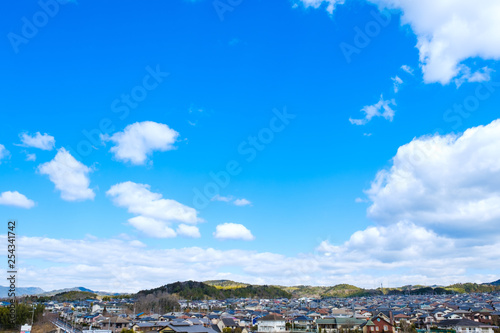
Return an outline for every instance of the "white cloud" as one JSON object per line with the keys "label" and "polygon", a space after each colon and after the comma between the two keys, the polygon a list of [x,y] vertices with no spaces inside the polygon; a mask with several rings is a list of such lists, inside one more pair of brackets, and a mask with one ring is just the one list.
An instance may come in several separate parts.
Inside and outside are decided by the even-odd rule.
{"label": "white cloud", "polygon": [[218,194],[213,197],[212,197],[211,201],[216,201],[229,202],[233,200],[233,197],[231,196],[221,196]]}
{"label": "white cloud", "polygon": [[26,153],[26,161],[36,161],[36,154],[34,154]]}
{"label": "white cloud", "polygon": [[52,150],[55,146],[55,138],[45,133],[43,135],[39,132],[37,132],[32,136],[27,133],[22,133],[19,135],[22,143],[18,146],[27,147],[32,147],[48,151]]}
{"label": "white cloud", "polygon": [[[481,272],[481,267],[487,267],[494,272],[499,270],[500,241],[492,242],[486,245],[469,244],[438,235],[433,232],[405,221],[389,227],[371,227],[353,234],[349,240],[339,245],[334,245],[326,241],[321,243],[316,252],[292,256],[274,253],[232,249],[222,250],[211,248],[190,247],[175,249],[148,248],[141,242],[128,240],[87,238],[82,240],[35,237],[18,237],[19,254],[25,262],[20,272],[24,285],[36,285],[47,290],[78,285],[93,289],[120,292],[135,292],[142,289],[157,287],[168,282],[190,280],[228,279],[258,284],[301,285],[334,285],[340,283],[348,283],[367,288],[378,287],[382,281],[384,285],[399,286],[410,284],[448,284],[467,281],[476,282],[486,282],[498,279],[494,274]],[[6,244],[6,235],[0,235],[0,245]],[[36,264],[41,260],[47,263],[42,267]]]}
{"label": "white cloud", "polygon": [[240,199],[237,199],[233,201],[234,205],[238,206],[242,206],[251,205],[251,202],[248,200],[244,198]]}
{"label": "white cloud", "polygon": [[216,230],[214,233],[214,237],[218,239],[224,240],[228,239],[239,240],[244,240],[248,241],[253,240],[256,238],[252,235],[251,231],[241,224],[229,223],[225,223],[223,224],[217,225]]}
{"label": "white cloud", "polygon": [[400,87],[403,83],[403,81],[400,77],[396,75],[396,76],[391,78],[391,79],[393,82],[393,88],[395,93],[397,93],[398,92]]}
{"label": "white cloud", "polygon": [[471,69],[470,68],[465,66],[461,66],[460,69],[461,76],[457,77],[454,81],[458,88],[459,87],[465,82],[478,82],[489,81],[492,70],[487,67],[484,67],[480,69],[473,73],[471,73]]}
{"label": "white cloud", "polygon": [[[306,8],[310,7],[314,8],[318,8],[324,4],[326,5],[326,10],[331,14],[332,14],[336,6],[344,3],[345,0],[302,0],[298,1],[301,2]],[[297,0],[295,3],[295,8],[297,5]]]}
{"label": "white cloud", "polygon": [[411,75],[415,74],[414,73],[414,72],[413,68],[407,65],[402,65],[401,68],[403,71]]}
{"label": "white cloud", "polygon": [[102,141],[111,141],[116,145],[110,149],[117,160],[128,162],[137,165],[145,164],[149,156],[155,151],[166,151],[175,149],[174,144],[180,134],[166,125],[150,121],[138,122],[127,126],[123,132],[118,132],[110,136],[102,136]]}
{"label": "white cloud", "polygon": [[131,182],[129,181],[113,185],[105,194],[111,197],[115,205],[122,207],[126,207],[130,213],[141,215],[148,217],[169,221],[177,221],[187,223],[197,223],[199,220],[197,216],[197,211],[174,200],[168,199],[163,199],[161,193],[155,193],[150,191],[150,185]]}
{"label": "white cloud", "polygon": [[367,192],[372,202],[367,216],[381,223],[388,224],[401,220],[408,220],[420,225],[432,226],[448,232],[455,232],[473,228],[474,232],[499,230],[500,224],[500,152],[500,119],[490,124],[469,129],[459,136],[453,135],[421,137],[399,148],[390,169],[380,171]]}
{"label": "white cloud", "polygon": [[198,227],[194,226],[187,225],[183,224],[180,224],[177,229],[177,233],[182,236],[194,238],[200,238],[201,236],[200,232]]}
{"label": "white cloud", "polygon": [[5,147],[4,145],[0,144],[0,160],[1,160],[6,157],[9,156],[10,153],[9,152]]}
{"label": "white cloud", "polygon": [[128,220],[131,225],[145,234],[150,237],[157,238],[172,238],[177,236],[176,232],[171,228],[168,225],[165,221],[158,220],[153,218],[141,216],[137,216]]}
{"label": "white cloud", "polygon": [[218,194],[213,197],[212,197],[211,201],[218,201],[231,203],[237,206],[242,206],[251,205],[251,202],[247,199],[243,198],[239,199],[234,199],[233,196],[222,196]]}
{"label": "white cloud", "polygon": [[356,119],[350,118],[349,120],[351,124],[360,125],[364,125],[371,121],[375,117],[382,117],[392,122],[395,112],[390,105],[396,105],[395,100],[384,100],[382,95],[378,103],[372,105],[364,106],[361,112],[365,113],[365,117],[361,119]]}
{"label": "white cloud", "polygon": [[[500,9],[500,3],[496,0],[481,0],[477,1],[463,0],[437,1],[429,0],[368,0],[382,8],[387,8],[399,11],[402,15],[401,22],[410,26],[417,38],[417,47],[419,51],[419,56],[425,82],[429,83],[438,82],[442,84],[447,84],[454,78],[459,77],[465,66],[464,61],[478,57],[487,60],[496,60],[500,59]],[[317,0],[301,0],[305,6],[317,8],[323,3],[327,5],[327,10],[331,13],[334,9],[336,1],[328,0],[323,1]]]}
{"label": "white cloud", "polygon": [[[112,200],[115,205],[127,208],[128,212],[139,215],[129,220],[130,224],[147,235],[153,237],[167,238],[176,236],[176,232],[168,226],[171,224],[177,222],[192,224],[203,221],[197,217],[198,212],[194,209],[184,205],[174,200],[162,198],[162,194],[156,193],[150,191],[150,185],[144,184],[140,184],[129,181],[113,185],[106,193]],[[180,228],[181,232],[194,234],[193,229]]]}
{"label": "white cloud", "polygon": [[94,199],[95,195],[94,191],[89,188],[90,182],[88,174],[93,170],[78,161],[67,151],[63,148],[60,148],[52,161],[39,165],[38,170],[41,174],[48,175],[50,180],[54,183],[57,190],[61,191],[61,199],[68,201],[77,201],[90,199]]}
{"label": "white cloud", "polygon": [[29,199],[24,195],[16,191],[7,191],[0,194],[0,205],[5,205],[14,206],[27,209],[31,208],[35,205],[34,201]]}
{"label": "white cloud", "polygon": [[369,227],[364,230],[355,232],[350,239],[340,246],[334,246],[326,241],[322,242],[318,248],[318,251],[326,253],[330,256],[334,254],[340,256],[358,256],[358,260],[364,257],[371,260],[375,258],[384,263],[400,265],[405,261],[412,260],[423,257],[428,258],[440,258],[449,254],[455,250],[455,242],[451,239],[445,237],[439,236],[434,232],[407,222],[400,222],[386,227]]}

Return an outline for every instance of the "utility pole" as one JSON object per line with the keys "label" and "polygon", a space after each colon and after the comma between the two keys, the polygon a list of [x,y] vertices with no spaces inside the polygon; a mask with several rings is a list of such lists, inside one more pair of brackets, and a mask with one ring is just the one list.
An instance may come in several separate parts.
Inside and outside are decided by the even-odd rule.
{"label": "utility pole", "polygon": [[32,327],[34,324],[34,320],[35,306],[36,305],[32,304]]}

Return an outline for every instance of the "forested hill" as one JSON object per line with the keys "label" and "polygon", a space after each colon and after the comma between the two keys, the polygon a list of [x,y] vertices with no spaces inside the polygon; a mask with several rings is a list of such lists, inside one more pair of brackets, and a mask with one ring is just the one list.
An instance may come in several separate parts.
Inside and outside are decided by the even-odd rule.
{"label": "forested hill", "polygon": [[153,289],[139,291],[136,296],[144,296],[150,294],[156,294],[160,292],[167,292],[171,294],[177,295],[181,298],[193,300],[212,299],[243,298],[262,298],[266,299],[279,298],[289,298],[293,297],[290,293],[277,287],[264,285],[260,286],[248,285],[235,288],[222,288],[210,285],[206,283],[193,281],[187,281],[185,282],[177,282],[165,285],[161,287]]}
{"label": "forested hill", "polygon": [[366,289],[347,284],[342,284],[328,287],[322,286],[295,286],[291,287],[283,286],[253,285],[227,280],[212,280],[214,281],[197,282],[193,281],[179,282],[168,284],[158,288],[140,291],[136,296],[142,296],[164,292],[175,295],[181,298],[194,300],[209,299],[246,298],[264,298],[268,299],[277,298],[291,298],[310,297],[317,298],[340,297],[372,296],[381,295],[397,295],[410,294],[414,295],[431,294],[447,294],[462,293],[493,292],[500,291],[500,286],[498,281],[484,284],[466,283],[440,287],[436,286],[432,287],[424,286],[408,286],[397,288],[388,288]]}

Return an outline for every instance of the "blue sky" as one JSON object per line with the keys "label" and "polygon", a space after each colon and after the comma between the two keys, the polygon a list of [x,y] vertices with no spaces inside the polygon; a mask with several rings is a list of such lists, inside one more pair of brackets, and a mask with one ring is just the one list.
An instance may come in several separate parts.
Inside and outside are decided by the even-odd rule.
{"label": "blue sky", "polygon": [[[1,24],[2,114],[0,141],[0,215],[18,220],[20,263],[19,286],[35,285],[47,289],[83,285],[95,289],[131,291],[184,279],[230,278],[246,282],[293,284],[332,284],[347,282],[370,288],[379,284],[485,282],[498,276],[499,264],[485,258],[480,264],[463,254],[482,255],[498,243],[497,191],[498,137],[495,130],[500,98],[497,73],[499,53],[495,19],[488,21],[484,9],[471,9],[458,0],[441,10],[459,15],[463,26],[480,20],[483,25],[460,38],[445,31],[456,24],[443,13],[435,12],[438,21],[418,16],[431,4],[411,5],[404,1],[258,1],[111,1],[103,5],[84,1],[61,3],[48,0],[7,4]],[[231,176],[226,187],[217,186],[218,199],[201,206],[196,203],[194,189],[204,190],[213,180],[209,173],[225,172],[228,163],[238,163],[239,174]],[[252,138],[266,138],[252,160],[247,161]],[[127,253],[124,263],[111,273],[106,263],[118,259],[116,253]],[[447,253],[425,254],[437,244],[449,244]],[[133,275],[138,266],[149,273],[141,285]],[[411,153],[418,144],[425,148],[423,160]],[[443,264],[456,264],[456,270],[439,271]],[[213,4],[232,7],[221,15]],[[473,164],[463,150],[479,154]],[[289,120],[275,120],[277,114],[290,113]],[[140,96],[126,107],[125,96]],[[109,192],[117,184],[125,184],[114,195]],[[424,268],[430,260],[437,260],[436,267]],[[411,239],[402,243],[397,231]],[[295,266],[305,267],[291,273],[286,269]],[[357,51],[346,57],[346,46]],[[43,7],[53,10],[52,16],[45,14]],[[468,128],[475,135],[461,136]],[[444,40],[444,51],[435,46]],[[28,30],[35,21],[37,32]],[[463,105],[461,114],[453,105]]]}

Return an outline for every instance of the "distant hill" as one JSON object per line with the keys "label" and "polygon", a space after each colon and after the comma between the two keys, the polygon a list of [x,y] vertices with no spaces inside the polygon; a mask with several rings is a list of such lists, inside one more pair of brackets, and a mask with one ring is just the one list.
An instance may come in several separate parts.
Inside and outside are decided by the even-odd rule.
{"label": "distant hill", "polygon": [[75,287],[73,288],[67,288],[49,291],[50,292],[43,292],[38,294],[38,296],[55,296],[55,295],[67,292],[73,291],[77,291],[93,293],[95,292],[91,290],[83,287]]}
{"label": "distant hill", "polygon": [[72,287],[74,288],[69,288],[54,290],[47,292],[38,293],[37,296],[55,296],[55,295],[67,292],[75,291],[92,293],[101,296],[114,296],[123,295],[119,293],[106,292],[100,291],[96,291],[83,287]]}
{"label": "distant hill", "polygon": [[249,286],[249,284],[237,282],[229,280],[210,280],[208,281],[204,281],[204,283],[215,287],[219,289],[232,289],[245,287]]}
{"label": "distant hill", "polygon": [[[45,292],[44,291],[43,289],[36,287],[17,287],[16,290],[16,296],[33,295],[41,293]],[[4,298],[8,297],[9,289],[9,287],[0,286],[0,298]]]}
{"label": "distant hill", "polygon": [[295,298],[308,297],[320,298],[331,297],[343,297],[364,296],[370,294],[370,291],[354,286],[347,284],[340,284],[332,287],[318,286],[307,286],[279,287],[286,291],[291,293]]}
{"label": "distant hill", "polygon": [[[449,286],[441,286],[437,285],[429,286],[420,285],[406,286],[395,288],[390,288],[364,289],[348,284],[340,284],[333,286],[273,286],[289,293],[295,298],[308,297],[312,298],[347,297],[375,296],[378,295],[401,295],[408,294],[415,295],[436,294],[474,293],[500,291],[500,280],[495,282],[481,285],[473,283],[456,284]],[[221,289],[230,289],[248,287],[252,285],[226,280],[217,280],[215,281],[207,281],[206,283]]]}
{"label": "distant hill", "polygon": [[[291,294],[280,288],[273,286],[260,286],[248,285],[235,288],[225,288],[213,286],[203,282],[189,281],[177,282],[165,285],[158,288],[147,290],[143,290],[137,293],[136,297],[163,292],[167,292],[178,296],[181,298],[193,300],[201,300],[206,298],[211,299],[244,298],[292,298]],[[232,285],[228,281],[227,283],[223,283],[223,285]]]}
{"label": "distant hill", "polygon": [[495,281],[487,284],[495,286],[500,286],[500,280]]}
{"label": "distant hill", "polygon": [[67,302],[83,300],[90,299],[95,299],[97,298],[97,294],[91,292],[85,291],[66,291],[68,292],[63,292],[50,297],[50,299],[55,301],[62,302]]}
{"label": "distant hill", "polygon": [[486,284],[466,283],[459,283],[461,284],[456,284],[445,287],[445,289],[460,293],[476,293],[491,292],[500,290],[500,285],[498,284]]}

